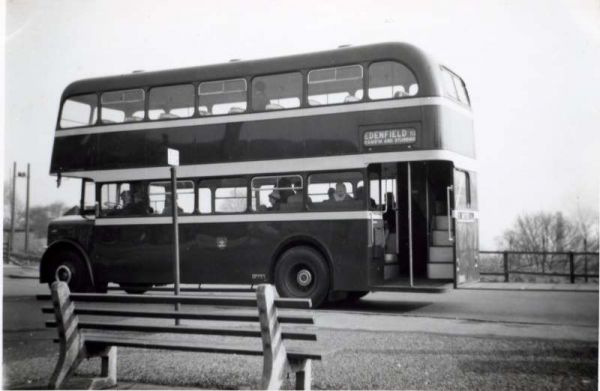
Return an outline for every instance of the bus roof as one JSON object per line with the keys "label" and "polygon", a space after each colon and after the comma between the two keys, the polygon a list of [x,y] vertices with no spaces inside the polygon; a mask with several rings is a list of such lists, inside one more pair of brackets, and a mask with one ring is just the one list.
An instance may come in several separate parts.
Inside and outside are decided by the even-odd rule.
{"label": "bus roof", "polygon": [[229,62],[225,63],[159,71],[141,72],[87,79],[74,82],[67,86],[63,94],[63,100],[70,96],[106,91],[164,85],[245,77],[257,75],[274,74],[301,70],[385,60],[393,60],[401,62],[411,68],[419,81],[419,91],[424,96],[431,96],[440,94],[433,68],[439,66],[430,56],[420,49],[410,44],[404,43],[379,43],[369,45],[344,47],[332,50],[255,60]]}

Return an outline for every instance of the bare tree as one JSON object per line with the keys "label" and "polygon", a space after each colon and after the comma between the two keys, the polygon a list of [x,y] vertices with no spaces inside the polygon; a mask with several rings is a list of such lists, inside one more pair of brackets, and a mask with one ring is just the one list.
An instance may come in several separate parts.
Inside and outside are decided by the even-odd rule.
{"label": "bare tree", "polygon": [[[506,230],[499,241],[500,247],[510,251],[535,252],[547,253],[551,252],[584,251],[598,251],[598,214],[593,212],[583,213],[567,218],[560,212],[538,212],[530,214],[524,214],[518,217],[512,227]],[[543,272],[549,271],[554,257],[546,254],[541,255],[526,255],[519,257],[520,261],[517,267],[522,268],[532,267]],[[564,265],[564,261],[559,263]]]}
{"label": "bare tree", "polygon": [[42,206],[35,206],[30,209],[30,226],[35,235],[39,237],[45,236],[47,232],[47,228],[50,221],[64,214],[67,208],[63,202],[55,202],[51,204]]}

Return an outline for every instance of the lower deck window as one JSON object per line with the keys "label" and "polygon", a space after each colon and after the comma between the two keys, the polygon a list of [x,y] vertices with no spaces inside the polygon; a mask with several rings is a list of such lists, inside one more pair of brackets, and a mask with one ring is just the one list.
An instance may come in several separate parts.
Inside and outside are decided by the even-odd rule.
{"label": "lower deck window", "polygon": [[202,214],[219,213],[244,213],[247,209],[247,183],[245,178],[224,178],[222,179],[209,179],[200,181],[198,187],[199,211]]}
{"label": "lower deck window", "polygon": [[252,210],[256,212],[274,212],[281,211],[285,212],[300,211],[303,209],[303,194],[302,177],[298,175],[293,175],[289,176],[276,176],[256,177],[252,179]]}
{"label": "lower deck window", "polygon": [[[150,205],[152,209],[152,214],[157,215],[172,215],[172,195],[171,182],[153,182],[149,184],[149,195]],[[194,183],[191,181],[178,181],[176,194],[178,214],[190,214],[194,212]]]}
{"label": "lower deck window", "polygon": [[309,209],[315,210],[361,209],[364,203],[365,193],[362,173],[358,172],[338,172],[332,173],[313,174],[309,176],[308,183]]}
{"label": "lower deck window", "polygon": [[142,216],[152,214],[153,210],[150,206],[147,189],[142,182],[131,182],[127,183],[115,183],[103,184],[100,189],[101,205],[101,216]]}

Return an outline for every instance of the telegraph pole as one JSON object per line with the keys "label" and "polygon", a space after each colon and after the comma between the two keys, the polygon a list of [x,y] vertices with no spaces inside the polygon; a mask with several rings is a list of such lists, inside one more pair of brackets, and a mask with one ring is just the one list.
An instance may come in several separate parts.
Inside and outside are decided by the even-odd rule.
{"label": "telegraph pole", "polygon": [[26,203],[25,226],[25,231],[24,252],[26,253],[28,252],[29,240],[29,216],[30,194],[30,163],[27,164],[26,191]]}
{"label": "telegraph pole", "polygon": [[16,188],[17,164],[17,163],[13,161],[13,171],[12,186],[11,209],[11,216],[10,235],[8,243],[7,261],[9,261],[12,253],[14,237],[15,213]]}
{"label": "telegraph pole", "polygon": [[[168,165],[170,166],[171,180],[171,208],[172,218],[173,240],[173,252],[174,274],[174,295],[177,296],[180,294],[180,270],[179,247],[178,216],[177,193],[177,167],[179,164],[179,151],[169,148],[167,150],[167,155]],[[180,304],[178,301],[175,305],[175,311],[180,311]],[[175,320],[175,325],[179,325],[181,320],[177,317]]]}

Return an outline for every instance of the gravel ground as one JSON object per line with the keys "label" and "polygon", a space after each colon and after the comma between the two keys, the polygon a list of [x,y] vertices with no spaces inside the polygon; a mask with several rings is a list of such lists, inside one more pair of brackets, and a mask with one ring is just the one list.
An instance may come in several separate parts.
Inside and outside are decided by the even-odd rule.
{"label": "gravel ground", "polygon": [[[553,389],[596,390],[598,379],[598,351],[596,342],[588,342],[523,338],[475,337],[425,333],[401,333],[320,329],[318,346],[325,353],[323,361],[313,364],[313,389]],[[118,378],[121,382],[162,385],[166,388],[183,387],[218,389],[259,389],[262,369],[262,358],[252,357],[142,350],[138,349],[119,349]],[[4,388],[45,388],[57,357],[57,346],[50,342],[55,334],[50,331],[4,332]],[[77,375],[90,376],[99,374],[99,360],[95,359],[81,364]],[[294,388],[291,381],[283,387]]]}

